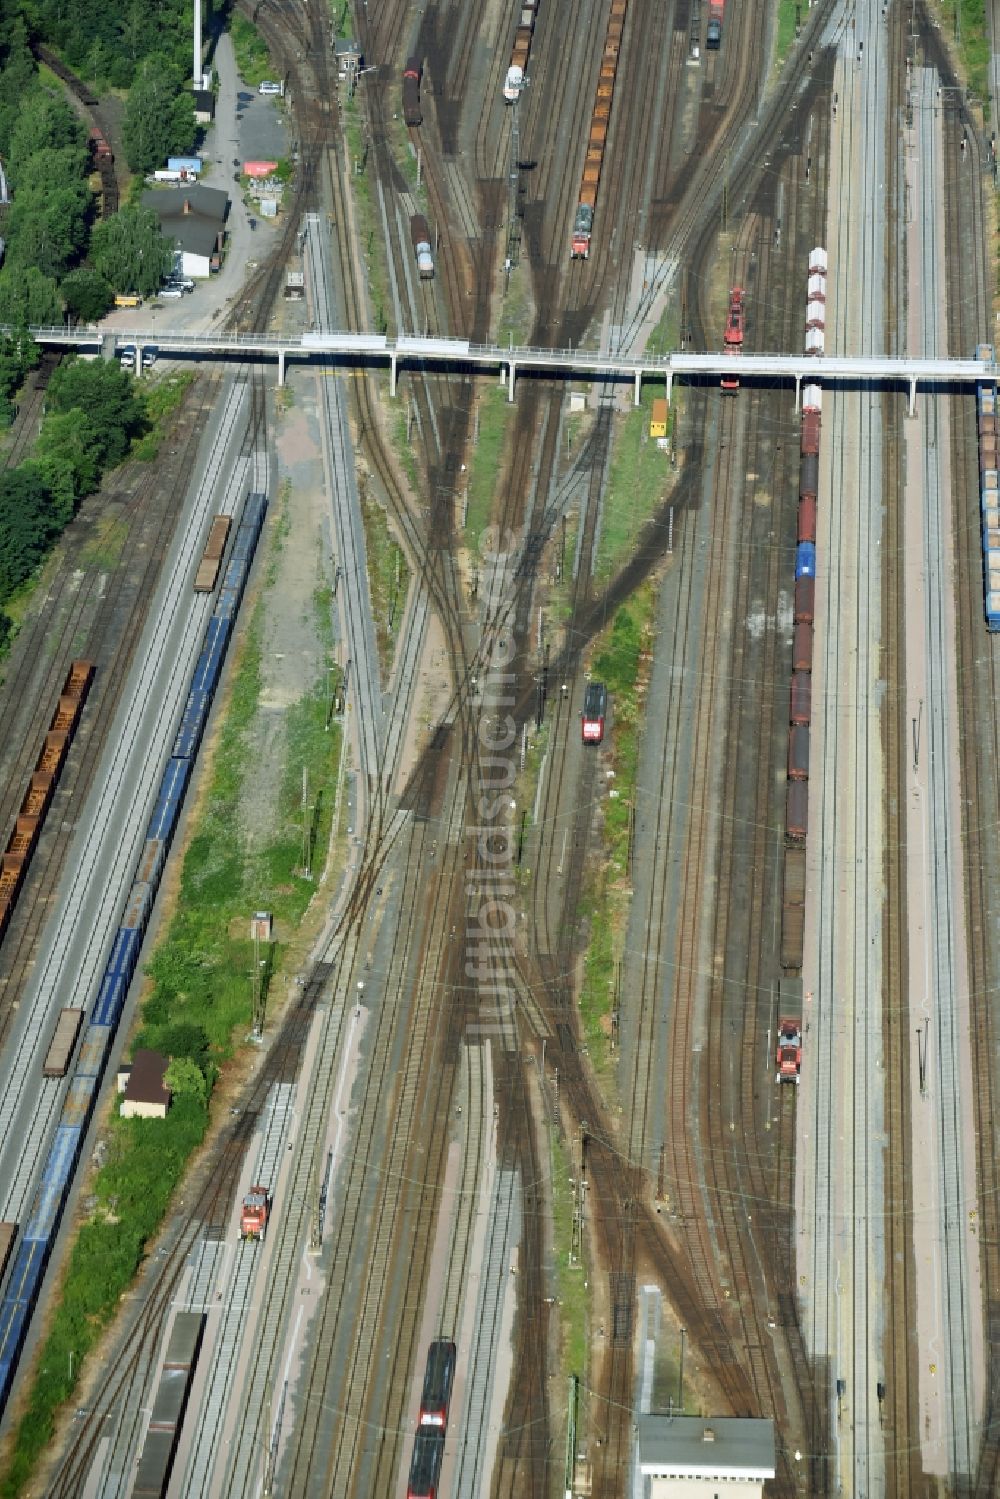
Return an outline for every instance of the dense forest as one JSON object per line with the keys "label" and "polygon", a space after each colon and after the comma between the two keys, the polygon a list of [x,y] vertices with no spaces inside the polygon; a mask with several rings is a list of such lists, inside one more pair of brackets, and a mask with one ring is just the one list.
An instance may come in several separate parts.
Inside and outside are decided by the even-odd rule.
{"label": "dense forest", "polygon": [[193,7],[189,0],[130,0],[120,5],[109,5],[102,0],[36,0],[28,10],[35,33],[61,54],[70,67],[99,90],[130,88],[144,59],[160,55],[185,78],[190,68]]}
{"label": "dense forest", "polygon": [[[98,89],[129,89],[122,128],[128,165],[141,174],[169,151],[190,149],[196,139],[192,100],[187,88],[190,12],[179,4],[134,5],[123,15],[85,0],[45,0],[29,11],[0,11],[0,153],[11,195],[0,228],[5,244],[0,279],[0,324],[23,331],[0,335],[0,429],[12,421],[15,395],[39,356],[26,327],[63,322],[64,315],[93,321],[109,310],[116,292],[135,291],[151,296],[172,260],[172,246],[161,236],[156,215],[129,201],[110,219],[100,222],[87,124],[66,99],[62,87],[46,80],[32,53],[32,41],[46,41]],[[114,365],[69,359],[54,373],[47,394],[47,412],[33,457],[0,475],[0,653],[10,636],[11,624],[2,607],[34,572],[84,496],[97,488],[104,470],[120,462],[147,423],[145,405],[130,376]]]}

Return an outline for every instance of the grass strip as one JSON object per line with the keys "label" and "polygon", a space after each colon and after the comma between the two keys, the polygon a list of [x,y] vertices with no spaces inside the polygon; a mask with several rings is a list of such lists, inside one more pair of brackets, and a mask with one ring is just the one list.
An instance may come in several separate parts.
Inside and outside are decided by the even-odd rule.
{"label": "grass strip", "polygon": [[476,440],[472,446],[467,475],[467,498],[466,533],[468,545],[474,549],[490,521],[498,478],[502,470],[502,461],[514,407],[508,402],[505,386],[495,385],[488,388],[480,397],[477,409]]}
{"label": "grass strip", "polygon": [[610,626],[596,642],[591,677],[606,683],[611,701],[611,767],[615,775],[604,803],[604,861],[588,880],[581,911],[588,924],[589,940],[584,959],[580,1001],[581,1029],[596,1075],[608,1090],[614,1085],[611,1057],[612,1012],[615,1002],[615,975],[623,951],[631,896],[629,877],[629,843],[639,757],[639,729],[652,640],[656,592],[655,583],[647,580],[617,612]]}
{"label": "grass strip", "polygon": [[369,585],[382,681],[387,683],[392,667],[398,628],[409,584],[409,572],[404,554],[390,532],[386,511],[371,495],[366,484],[360,483],[359,490],[365,536]]}
{"label": "grass strip", "polygon": [[238,74],[241,80],[252,87],[256,87],[265,80],[274,80],[277,76],[263,38],[254,25],[242,15],[234,11],[231,17],[230,28]]}
{"label": "grass strip", "polygon": [[989,121],[991,116],[989,81],[990,51],[984,0],[940,0],[941,25],[942,35],[954,45],[970,94],[976,96],[983,109],[984,121]]}
{"label": "grass strip", "polygon": [[803,20],[803,0],[779,0],[775,51],[776,63],[780,66],[787,56],[795,40]]}
{"label": "grass strip", "polygon": [[196,377],[193,371],[184,371],[148,381],[142,391],[142,398],[147,418],[151,425],[149,430],[132,444],[132,457],[144,462],[152,462],[157,458],[164,438],[172,424],[172,420],[183,403],[187,391]]}
{"label": "grass strip", "polygon": [[569,1158],[556,1129],[550,1126],[549,1133],[553,1221],[553,1265],[556,1296],[560,1307],[562,1329],[561,1368],[566,1377],[574,1373],[583,1380],[587,1370],[588,1358],[587,1336],[588,1294],[585,1285],[586,1278],[581,1260],[573,1257],[573,1235],[574,1199]]}
{"label": "grass strip", "polygon": [[[315,887],[303,874],[302,768],[307,770],[312,802],[307,811],[308,854],[328,846],[341,747],[340,725],[328,725],[328,686],[324,680],[286,711],[287,749],[278,820],[282,832],[251,857],[239,834],[239,804],[255,790],[250,742],[261,690],[261,640],[265,603],[258,604],[235,677],[206,792],[193,814],[194,831],[184,856],[176,911],[146,970],[154,986],[143,1004],[136,1046],[151,1046],[189,1063],[166,1120],[122,1120],[114,1107],[105,1127],[106,1157],[88,1189],[86,1216],[76,1235],[27,1398],[27,1408],[15,1431],[11,1461],[0,1487],[3,1497],[22,1494],[38,1460],[52,1441],[57,1411],[73,1394],[83,1361],[111,1322],[162,1221],[191,1156],[208,1129],[210,1095],[219,1068],[250,1023],[254,950],[249,934],[249,918],[256,909],[271,909],[279,932],[288,936],[302,918]],[[277,967],[284,947],[277,943],[272,967]]]}
{"label": "grass strip", "polygon": [[674,476],[667,454],[648,436],[653,400],[663,394],[662,387],[646,381],[639,407],[620,419],[609,477],[603,500],[594,574],[601,580],[608,580],[632,552],[642,527],[659,505]]}

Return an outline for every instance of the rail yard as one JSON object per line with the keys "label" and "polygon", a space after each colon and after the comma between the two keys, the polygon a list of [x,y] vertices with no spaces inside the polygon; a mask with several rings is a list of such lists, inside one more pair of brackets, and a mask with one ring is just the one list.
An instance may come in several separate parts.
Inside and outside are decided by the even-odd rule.
{"label": "rail yard", "polygon": [[[992,1011],[1000,980],[1000,593],[995,136],[933,0],[821,0],[802,8],[737,0],[580,0],[571,25],[552,0],[318,5],[264,0],[252,12],[295,144],[294,169],[266,249],[207,332],[298,341],[276,393],[267,367],[156,331],[159,356],[197,372],[157,467],[125,466],[66,531],[0,670],[0,1473],[15,1491],[115,1499],[244,1494],[405,1499],[649,1499],[737,1478],[770,1495],[992,1496],[1000,1485],[1000,1024]],[[94,1227],[130,1223],[125,1153],[189,1110],[194,1086],[208,1096],[186,1170],[84,1346],[58,1339],[79,1245]],[[963,384],[823,378],[824,358],[972,358]],[[48,47],[38,53],[87,114],[105,216],[120,193],[102,101]],[[194,898],[217,902],[230,975],[175,937]],[[58,357],[55,329],[5,453],[22,455]],[[630,373],[630,358],[718,354],[710,374]],[[424,339],[388,371],[341,336]],[[452,340],[509,352],[500,374],[449,355]],[[60,1401],[39,1418],[39,1382],[70,1348]],[[301,704],[310,700],[329,778],[315,783]],[[166,1037],[156,1088],[138,1086],[150,1033]],[[337,28],[356,41],[359,75],[336,77]],[[561,364],[514,372],[515,348],[560,351]],[[792,380],[760,374],[759,354],[801,355]],[[622,376],[574,372],[573,353],[620,360]],[[245,868],[254,902],[234,917],[225,899]],[[30,1478],[21,1458],[33,1426],[47,1437]],[[148,326],[110,327],[105,352]],[[305,287],[302,303],[280,295],[292,269]],[[193,1024],[197,992],[219,1016]],[[295,849],[280,866],[267,832]]]}

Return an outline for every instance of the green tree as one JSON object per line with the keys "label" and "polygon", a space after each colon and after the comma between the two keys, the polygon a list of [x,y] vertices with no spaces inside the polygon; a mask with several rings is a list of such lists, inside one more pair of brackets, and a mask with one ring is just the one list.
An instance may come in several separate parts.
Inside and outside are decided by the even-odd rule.
{"label": "green tree", "polygon": [[91,241],[90,258],[94,267],[118,293],[150,296],[156,291],[170,268],[173,260],[173,246],[161,233],[157,216],[152,210],[139,207],[126,207],[117,214],[95,226]]}
{"label": "green tree", "polygon": [[[115,362],[103,360],[89,361],[75,359],[64,362],[54,372],[47,391],[47,403],[50,414],[77,412],[78,419],[92,424],[102,463],[106,466],[115,466],[126,456],[132,439],[142,433],[146,424],[143,406],[136,396],[133,380]],[[40,452],[45,448],[47,419],[42,431]]]}
{"label": "green tree", "polygon": [[[92,205],[92,197],[85,181],[65,181],[57,186],[27,188],[17,193],[8,216],[11,264],[15,266],[34,267],[47,276],[57,276],[79,257],[86,245],[89,213]],[[42,153],[43,156],[59,156],[65,153]]]}
{"label": "green tree", "polygon": [[75,408],[64,411],[50,411],[46,416],[38,443],[37,462],[50,493],[54,518],[63,526],[70,521],[80,498],[98,489],[106,446],[94,417],[83,409]]}
{"label": "green tree", "polygon": [[29,577],[44,556],[50,542],[59,529],[53,516],[49,493],[40,469],[33,463],[26,463],[0,476],[0,600],[5,600]]}
{"label": "green tree", "polygon": [[0,655],[5,653],[13,637],[14,630],[13,621],[0,609]]}
{"label": "green tree", "polygon": [[137,173],[149,173],[172,154],[182,154],[191,150],[196,138],[193,99],[183,86],[177,70],[166,56],[157,54],[146,59],[139,68],[129,93],[122,130],[126,156],[130,168]]}
{"label": "green tree", "polygon": [[81,122],[62,96],[39,88],[23,99],[11,132],[6,163],[13,183],[18,190],[32,186],[31,160],[36,154],[75,148],[78,152],[86,146],[86,132]]}
{"label": "green tree", "polygon": [[105,278],[94,268],[82,266],[66,275],[61,284],[61,291],[69,311],[76,319],[86,322],[96,322],[110,309],[114,302],[114,291]]}
{"label": "green tree", "polygon": [[8,160],[10,139],[28,97],[39,88],[37,70],[29,48],[27,30],[23,18],[8,12],[0,17],[0,111],[0,156]]}
{"label": "green tree", "polygon": [[170,1061],[165,1074],[165,1084],[176,1098],[193,1097],[203,1106],[207,1100],[208,1087],[206,1078],[197,1063],[191,1057],[175,1057]]}
{"label": "green tree", "polygon": [[19,328],[34,326],[51,326],[62,323],[63,314],[62,304],[55,281],[34,267],[26,267],[14,264],[0,269],[0,323]]}
{"label": "green tree", "polygon": [[32,338],[26,332],[21,334],[0,336],[0,389],[8,394],[14,391],[22,382],[27,373],[38,364],[40,357],[40,350]]}
{"label": "green tree", "polygon": [[191,1058],[203,1072],[207,1072],[210,1057],[208,1036],[202,1025],[189,1021],[176,1021],[157,1028],[154,1035],[145,1036],[141,1042],[174,1058]]}

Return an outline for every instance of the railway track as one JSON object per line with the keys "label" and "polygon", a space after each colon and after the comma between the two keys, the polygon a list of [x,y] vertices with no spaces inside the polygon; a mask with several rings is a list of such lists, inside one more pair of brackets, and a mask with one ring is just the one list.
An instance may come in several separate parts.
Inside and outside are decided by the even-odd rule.
{"label": "railway track", "polygon": [[[34,610],[23,625],[13,649],[0,699],[0,738],[5,741],[4,789],[0,811],[8,824],[16,811],[17,787],[31,769],[60,684],[72,657],[86,653],[99,667],[86,712],[85,725],[66,766],[59,793],[62,803],[84,797],[98,766],[131,664],[176,517],[170,498],[171,485],[190,470],[206,417],[216,397],[221,377],[211,373],[191,388],[156,468],[144,464],[119,476],[122,487],[114,492],[120,508],[114,535],[108,541],[102,528],[108,514],[107,496],[88,501],[70,536],[84,547],[121,546],[121,554],[133,560],[132,569],[89,564],[80,577],[79,557],[64,544],[61,562],[45,594],[45,607]],[[3,944],[0,980],[5,994],[0,1005],[0,1044],[12,1022],[11,1003],[28,977],[75,826],[58,827],[54,819],[35,856],[26,888]]]}
{"label": "railway track", "polygon": [[[956,663],[962,788],[962,825],[969,967],[969,1003],[978,1175],[977,1232],[983,1292],[982,1316],[985,1329],[985,1400],[978,1429],[977,1459],[969,1492],[981,1499],[996,1492],[1000,1479],[1000,1299],[1000,1171],[998,1165],[995,1007],[988,1001],[997,984],[998,963],[990,916],[1000,895],[995,869],[995,828],[984,810],[996,806],[1000,790],[997,768],[1000,745],[1000,656],[996,637],[987,634],[983,614],[982,543],[978,499],[979,481],[976,423],[971,403],[955,400],[952,413],[950,454],[953,504],[954,575],[957,594]],[[973,346],[991,325],[991,304],[982,255],[969,247],[988,247],[983,196],[990,191],[988,151],[924,14],[921,35],[908,38],[916,62],[921,45],[946,84],[942,109],[945,149],[954,169],[944,174],[947,235],[947,289],[949,353]]]}

